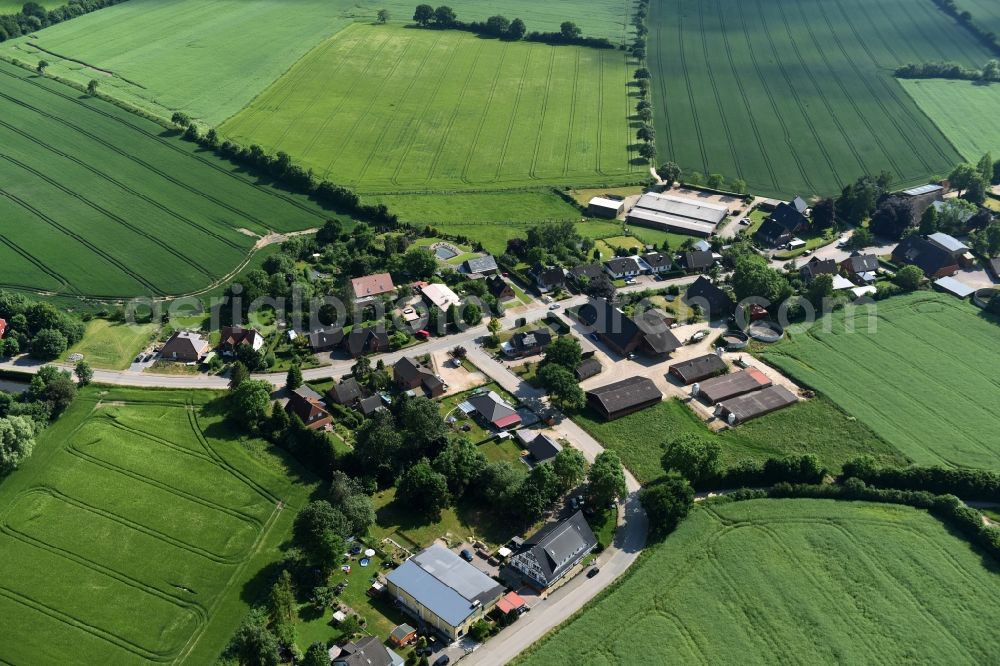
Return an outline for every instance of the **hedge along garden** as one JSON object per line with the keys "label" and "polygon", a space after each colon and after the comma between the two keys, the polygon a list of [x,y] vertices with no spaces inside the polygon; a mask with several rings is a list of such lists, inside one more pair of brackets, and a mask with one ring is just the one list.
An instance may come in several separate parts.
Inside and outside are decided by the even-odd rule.
{"label": "hedge along garden", "polygon": [[876,304],[875,330],[868,332],[869,308],[841,310],[815,323],[804,332],[792,333],[786,340],[760,351],[762,358],[799,382],[820,391],[916,463],[1000,470],[1000,442],[996,435],[998,381],[995,368],[1000,367],[1000,351],[997,346],[998,324],[974,308],[947,295],[923,293],[893,298]]}
{"label": "hedge along garden", "polygon": [[[279,556],[277,545],[288,535],[295,510],[304,503],[309,488],[293,484],[249,456],[225,431],[229,428],[205,410],[209,393],[120,390],[107,394],[91,388],[80,395],[70,409],[40,437],[34,456],[0,486],[0,550],[0,614],[0,660],[11,663],[36,663],[42,654],[51,663],[212,663],[245,613],[245,585],[254,574]],[[288,511],[280,511],[279,501],[288,503]]]}
{"label": "hedge along garden", "polygon": [[1000,612],[993,601],[996,572],[991,560],[924,511],[896,505],[804,499],[764,500],[699,506],[662,545],[655,547],[620,584],[563,626],[517,663],[548,665],[638,663],[868,663],[875,655],[884,662],[981,663],[992,661],[996,640],[986,628],[1000,621]]}
{"label": "hedge along garden", "polygon": [[861,174],[890,170],[898,184],[923,182],[934,174],[947,173],[960,156],[937,127],[920,111],[891,75],[895,67],[910,62],[945,60],[979,67],[991,57],[990,52],[930,1],[872,0],[709,0],[653,1],[651,5],[648,65],[653,75],[651,91],[654,106],[659,160],[674,159],[688,172],[720,173],[729,178],[742,177],[754,193],[773,195],[832,194]]}
{"label": "hedge along garden", "polygon": [[644,177],[645,166],[631,163],[629,147],[633,140],[628,121],[631,108],[626,86],[633,72],[622,51],[486,39],[464,32],[355,24],[314,50],[244,110],[221,126],[220,133],[240,143],[257,143],[270,151],[284,151],[317,175],[368,193],[382,192],[504,188],[556,184],[604,184]]}
{"label": "hedge along garden", "polygon": [[74,295],[115,298],[145,294],[177,295],[207,287],[238,267],[251,251],[259,234],[320,227],[327,215],[310,201],[257,183],[229,164],[165,134],[162,127],[103,101],[82,96],[79,91],[0,62],[0,218],[5,222],[0,247],[0,282],[2,286]]}

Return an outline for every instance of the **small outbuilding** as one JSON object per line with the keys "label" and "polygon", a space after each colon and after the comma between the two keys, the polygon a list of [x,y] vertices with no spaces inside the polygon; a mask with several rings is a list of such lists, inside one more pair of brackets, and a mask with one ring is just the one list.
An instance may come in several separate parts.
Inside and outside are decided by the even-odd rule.
{"label": "small outbuilding", "polygon": [[952,277],[944,277],[934,281],[934,287],[939,290],[946,292],[960,299],[964,299],[969,297],[975,292],[975,288],[969,286]]}
{"label": "small outbuilding", "polygon": [[588,405],[607,420],[613,420],[659,403],[662,398],[661,392],[649,378],[636,376],[587,391],[586,396]]}
{"label": "small outbuilding", "polygon": [[796,403],[798,399],[793,393],[783,386],[774,385],[766,388],[721,402],[717,405],[716,414],[723,420],[735,425],[780,409]]}
{"label": "small outbuilding", "polygon": [[610,219],[614,219],[624,211],[624,201],[603,197],[593,197],[588,203],[588,207],[587,211],[589,216]]}
{"label": "small outbuilding", "polygon": [[698,396],[713,405],[726,400],[771,386],[772,382],[766,375],[756,368],[751,367],[741,371],[708,379],[700,383],[698,387]]}
{"label": "small outbuilding", "polygon": [[671,365],[668,372],[680,381],[683,385],[687,385],[727,373],[728,367],[724,360],[716,354],[706,354]]}

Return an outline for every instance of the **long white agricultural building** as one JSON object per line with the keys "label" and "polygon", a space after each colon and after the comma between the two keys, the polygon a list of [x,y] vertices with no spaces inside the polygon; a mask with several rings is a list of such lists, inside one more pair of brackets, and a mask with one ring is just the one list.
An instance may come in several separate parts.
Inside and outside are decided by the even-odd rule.
{"label": "long white agricultural building", "polygon": [[692,235],[705,236],[711,235],[728,214],[728,209],[724,205],[699,201],[691,199],[651,192],[644,194],[629,212],[626,219],[631,224]]}

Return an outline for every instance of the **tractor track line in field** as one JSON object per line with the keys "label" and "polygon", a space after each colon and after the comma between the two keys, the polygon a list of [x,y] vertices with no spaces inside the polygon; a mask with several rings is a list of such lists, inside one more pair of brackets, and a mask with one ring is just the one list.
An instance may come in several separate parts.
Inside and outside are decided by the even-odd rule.
{"label": "tractor track line in field", "polygon": [[65,451],[92,464],[131,478],[145,484],[151,485],[178,497],[217,511],[252,525],[256,529],[260,529],[261,523],[259,519],[251,515],[202,497],[173,487],[152,477],[135,471],[123,466],[103,460],[80,450],[76,444],[71,444]]}
{"label": "tractor track line in field", "polygon": [[705,0],[698,3],[699,31],[701,35],[702,51],[709,80],[716,102],[716,109],[719,115],[726,137],[732,160],[738,177],[742,178],[744,173],[736,146],[736,141],[725,112],[725,107],[719,88],[712,64],[713,58],[710,52],[705,29]]}
{"label": "tractor track line in field", "polygon": [[[663,59],[663,49],[659,46],[664,43],[662,34],[664,22],[657,20],[655,22],[657,50],[656,48],[657,82],[660,92],[659,104],[654,107],[654,114],[662,114],[663,122],[667,143],[667,154],[672,159],[677,159],[669,110],[666,102],[668,98],[667,89],[667,82],[668,78],[665,74],[665,70]],[[658,13],[662,11],[663,0],[658,0],[656,5]]]}
{"label": "tractor track line in field", "polygon": [[[817,191],[809,178],[804,164],[795,147],[795,143],[784,118],[780,112],[773,92],[761,68],[757,58],[752,37],[748,29],[747,18],[742,2],[740,5],[740,21],[743,27],[742,31],[747,45],[747,51],[758,80],[761,84],[772,110],[772,115],[778,122],[782,130],[786,147],[796,165],[805,185],[812,191]],[[764,31],[768,29],[765,24]]]}
{"label": "tractor track line in field", "polygon": [[579,94],[580,64],[582,50],[577,50],[574,66],[574,77],[572,93],[570,103],[570,115],[567,130],[566,146],[564,152],[562,176],[567,178],[569,171],[573,141],[573,135],[576,116],[577,99]]}
{"label": "tractor track line in field", "polygon": [[[331,123],[340,113],[345,104],[349,101],[354,102],[355,89],[362,83],[366,81],[370,68],[379,61],[382,52],[391,40],[386,37],[379,43],[360,72],[352,80],[346,90],[342,92],[339,100],[334,108],[329,111],[320,127],[313,135],[300,154],[303,161],[307,159],[309,154],[315,147],[320,136],[324,134]],[[333,152],[352,137],[341,132],[337,146],[325,146],[324,149],[329,152]],[[329,174],[329,170],[322,172],[324,178]]]}
{"label": "tractor track line in field", "polygon": [[61,286],[72,290],[79,295],[83,295],[62,276],[34,257],[29,253],[9,239],[8,235],[0,235],[0,243],[6,246],[14,252],[35,266],[41,271],[56,280]]}
{"label": "tractor track line in field", "polygon": [[266,500],[272,503],[280,502],[280,498],[235,467],[224,458],[212,447],[200,426],[194,404],[189,404],[187,408],[188,419],[192,429],[201,446],[207,451],[221,468],[253,490]]}
{"label": "tractor track line in field", "polygon": [[8,95],[0,92],[0,96],[35,113],[67,127],[156,174],[162,178],[188,191],[196,196],[203,198],[219,206],[244,219],[254,222],[264,229],[270,228],[266,223],[253,215],[244,212],[204,191],[186,184],[150,163],[124,150],[79,126]]}
{"label": "tractor track line in field", "polygon": [[[955,162],[954,157],[946,155],[940,144],[942,140],[955,151],[955,155],[961,155],[944,133],[937,126],[919,107],[905,90],[901,96],[897,93],[901,85],[894,79],[890,81],[879,77],[883,87],[911,122],[910,126],[915,128],[920,132],[941,158],[943,163],[950,164]],[[879,8],[885,16],[889,24],[899,31],[899,25],[887,15],[885,7],[879,4]],[[883,44],[895,58],[895,52],[892,48],[890,40],[883,40]],[[867,4],[862,4],[860,9],[870,18]],[[937,132],[936,136],[927,127],[933,127]],[[926,120],[928,124],[921,122],[921,118]],[[910,16],[911,22],[914,17]]]}
{"label": "tractor track line in field", "polygon": [[[817,95],[840,134],[843,141],[858,161],[859,168],[862,173],[866,171],[865,166],[851,139],[851,135],[842,124],[841,119],[833,107],[825,90],[818,82],[814,73],[814,66],[808,65],[802,54],[783,5],[779,4],[777,8],[786,32],[788,41],[802,70],[816,91]],[[831,68],[829,72],[831,78],[839,82],[839,78]],[[806,20],[808,33],[812,36],[812,28],[811,21]],[[844,182],[841,175],[835,169],[834,174],[839,182]],[[825,53],[820,53],[825,64],[830,68]],[[815,46],[819,51],[819,42],[814,42]],[[869,125],[867,118],[863,118],[865,125]],[[894,168],[899,168],[894,163]]]}
{"label": "tractor track line in field", "polygon": [[601,166],[601,158],[603,127],[604,101],[605,71],[605,59],[603,53],[599,54],[598,79],[597,112],[597,117],[595,143],[596,147],[595,154],[595,172],[604,175]]}
{"label": "tractor track line in field", "polygon": [[493,78],[489,94],[485,100],[484,111],[481,116],[477,129],[469,146],[468,153],[461,174],[460,180],[464,183],[471,184],[467,177],[468,170],[474,157],[476,156],[476,149],[492,104],[495,93],[503,68],[504,63],[509,49],[509,42],[505,42],[503,50],[496,70],[496,74]]}
{"label": "tractor track line in field", "polygon": [[213,277],[213,275],[203,267],[162,240],[135,226],[111,211],[106,209],[80,194],[64,186],[37,170],[5,154],[0,153],[0,158],[33,175],[70,197],[75,199],[114,222],[146,239],[158,247],[207,277]]}
{"label": "tractor track line in field", "polygon": [[173,660],[170,654],[153,652],[114,633],[83,621],[75,617],[41,602],[21,594],[4,586],[0,585],[0,595],[42,614],[52,619],[101,639],[141,658],[155,662],[169,662]]}
{"label": "tractor track line in field", "polygon": [[715,0],[716,7],[727,58],[738,90],[744,105],[746,117],[752,129],[762,160],[771,180],[771,188],[778,189],[779,185],[772,161],[767,151],[759,126],[755,117],[741,77],[738,72],[733,55],[730,34],[725,21],[725,14],[719,1]]}
{"label": "tractor track line in field", "polygon": [[[545,88],[542,98],[542,102],[532,155],[531,164],[529,170],[529,178],[538,179],[536,171],[539,150],[543,134],[544,119],[548,109],[548,103],[555,58],[555,49],[551,49],[546,75]],[[518,93],[519,98],[526,74],[532,50],[526,59],[519,86]],[[513,126],[514,118],[512,114],[511,123],[508,129],[508,140]],[[501,157],[501,164],[507,148],[506,142]],[[498,166],[496,180],[499,180],[500,166]],[[515,112],[517,107],[515,101]]]}
{"label": "tractor track line in field", "polygon": [[[484,41],[476,53],[475,58],[462,87],[458,101],[454,106],[446,126],[442,132],[427,172],[427,176],[421,184],[425,186],[431,182],[444,152],[444,147],[458,117],[461,107],[464,102],[471,81],[477,70],[482,53]],[[506,57],[507,49],[506,45],[501,51],[498,63],[497,74],[492,78],[495,80]]]}
{"label": "tractor track line in field", "polygon": [[0,196],[4,196],[52,227],[79,243],[112,265],[117,267],[125,274],[154,294],[162,295],[161,291],[129,268],[125,264],[106,253],[81,236],[65,227],[18,197],[0,188]]}
{"label": "tractor track line in field", "polygon": [[[250,178],[244,177],[238,174],[194,153],[185,150],[159,135],[149,131],[121,117],[99,109],[76,98],[43,85],[31,79],[20,77],[0,69],[1,74],[36,87],[50,94],[55,95],[124,126],[129,128],[171,150],[187,157],[194,159],[217,172],[251,187],[255,190],[270,197],[279,199],[292,206],[315,217],[322,219],[327,217],[324,213],[304,204],[272,187],[261,185]],[[252,219],[247,215],[240,213],[241,217]]]}
{"label": "tractor track line in field", "polygon": [[[840,74],[835,70],[814,30],[812,21],[806,20],[807,31],[816,51],[846,100],[873,137],[877,141],[877,134],[866,115],[861,112],[853,96],[844,84]],[[825,106],[847,142],[849,148],[857,161],[861,173],[866,173],[870,171],[865,164],[863,157],[843,127],[839,117],[833,109],[825,93],[822,97]],[[806,69],[811,81],[817,90],[822,90],[812,72]],[[800,12],[805,16],[805,11],[802,5],[802,0],[796,0]],[[785,18],[786,31],[791,34],[787,19],[782,8],[782,13]],[[803,67],[806,67],[796,45],[796,52]]]}
{"label": "tractor track line in field", "polygon": [[[927,171],[932,171],[931,167],[906,133],[896,117],[889,110],[873,88],[870,80],[859,68],[854,59],[848,53],[836,32],[834,32],[825,8],[821,3],[819,10],[830,27],[833,38],[851,66],[859,80],[861,80],[868,91],[871,98],[879,107],[884,115],[893,125],[900,138],[901,142],[905,143]],[[839,0],[835,0],[844,22],[849,28],[855,39],[873,64],[877,64],[877,60],[849,18]],[[887,160],[897,169],[897,174],[901,177],[906,176],[899,169],[891,155],[886,153]],[[875,139],[880,142],[880,137],[876,134]],[[901,107],[896,98],[896,107]]]}
{"label": "tractor track line in field", "polygon": [[213,562],[224,565],[237,564],[245,559],[246,554],[238,554],[230,556],[220,554],[208,549],[188,542],[133,520],[109,510],[95,506],[75,497],[70,496],[54,488],[47,486],[38,486],[25,491],[22,495],[36,492],[47,494],[66,504],[94,514],[125,527],[136,531],[175,547]]}
{"label": "tractor track line in field", "polygon": [[213,457],[206,453],[199,452],[174,443],[147,432],[134,428],[125,425],[116,420],[108,418],[102,421],[103,424],[109,427],[120,430],[135,436],[166,447],[181,454],[194,457],[214,465],[216,461]]}
{"label": "tractor track line in field", "polygon": [[207,620],[207,613],[204,607],[195,601],[170,594],[124,573],[61,547],[52,544],[15,528],[5,523],[0,529],[6,535],[29,546],[45,551],[60,558],[69,560],[81,566],[94,572],[117,581],[126,586],[166,602],[179,609],[190,612],[197,622],[203,622]]}
{"label": "tractor track line in field", "polygon": [[[430,57],[435,51],[444,37],[443,31],[438,37],[428,48],[416,69],[409,73],[410,79],[403,92],[395,98],[400,108],[404,105]],[[380,154],[381,147],[392,126],[391,122],[385,122],[373,146],[367,149],[368,155],[359,172],[356,181],[363,182],[366,174],[375,156]],[[367,115],[378,96],[376,96],[366,111]],[[438,77],[439,80],[444,77]]]}
{"label": "tractor track line in field", "polygon": [[[842,182],[828,148],[816,126],[794,82],[783,57],[779,54],[778,47],[771,30],[765,30],[766,38],[778,68],[785,82],[785,87],[794,99],[800,114],[813,137],[814,143],[821,153],[831,174],[835,177],[837,181]],[[764,8],[762,0],[756,0],[759,15],[764,16]],[[789,145],[789,149],[794,151],[794,146]],[[811,188],[816,191],[815,187],[810,183]]]}
{"label": "tractor track line in field", "polygon": [[[684,39],[685,32],[684,27],[684,17],[678,13],[677,18],[677,41],[679,53],[679,60],[682,70],[694,127],[694,133],[697,137],[699,150],[702,160],[701,170],[707,174],[709,164],[700,121],[698,109],[694,93],[692,78],[688,65]],[[631,133],[629,137],[630,143],[632,139]]]}
{"label": "tractor track line in field", "polygon": [[[237,250],[243,251],[243,247],[219,234],[206,228],[149,197],[135,190],[113,177],[77,158],[56,148],[45,142],[1,120],[0,125],[7,128],[48,151],[60,156],[86,169],[102,179],[113,184],[131,195],[143,200],[174,218]],[[219,225],[231,231],[232,227],[218,221]]]}
{"label": "tractor track line in field", "polygon": [[[393,185],[400,186],[399,176],[407,159],[416,141],[418,131],[404,133],[404,136],[410,135],[406,145],[390,180]],[[417,118],[427,118],[429,110],[435,100],[446,77],[438,76],[431,93],[428,96],[423,108]],[[454,42],[450,54],[444,69],[448,72],[452,71],[452,67],[455,57],[459,50],[460,42]],[[485,39],[479,43],[477,52],[473,59],[473,65],[470,71],[470,75],[474,69],[480,53],[484,47]]]}

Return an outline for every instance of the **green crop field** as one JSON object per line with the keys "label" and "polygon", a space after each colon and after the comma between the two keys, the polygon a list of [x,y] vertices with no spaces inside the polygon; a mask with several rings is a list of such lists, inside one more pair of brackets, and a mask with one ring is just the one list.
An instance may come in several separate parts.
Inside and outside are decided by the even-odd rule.
{"label": "green crop field", "polygon": [[255,142],[270,151],[283,150],[321,177],[344,183],[364,192],[503,187],[559,183],[604,182],[637,178],[644,167],[630,163],[629,99],[624,94],[631,73],[621,51],[483,39],[471,33],[355,24],[320,46],[263,93],[249,107],[219,128],[224,135],[243,143]]}
{"label": "green crop field", "polygon": [[84,84],[95,77],[104,91],[155,114],[167,118],[176,110],[181,110],[213,126],[238,111],[314,46],[350,23],[343,3],[326,0],[252,0],[131,0],[2,44],[0,54],[35,65],[40,58],[49,61],[51,73]]}
{"label": "green crop field", "polygon": [[1000,105],[1000,84],[982,85],[968,81],[934,79],[914,80],[903,79],[899,82],[924,113],[929,116],[967,161],[976,162],[986,152],[1000,153],[1000,130],[993,118]]}
{"label": "green crop field", "polygon": [[815,323],[803,333],[793,333],[789,339],[764,350],[760,356],[800,382],[823,393],[917,463],[1000,470],[1000,442],[995,435],[1000,359],[998,322],[985,319],[978,310],[947,295],[920,293],[879,302],[874,308],[858,308],[856,312],[840,311]]}
{"label": "green crop field", "polygon": [[255,457],[238,443],[223,420],[204,405],[217,396],[210,393],[87,389],[60,420],[41,435],[33,457],[0,484],[0,611],[0,661],[7,663],[213,663],[260,589],[249,580],[281,555],[277,547],[289,534],[294,513],[307,499],[310,488],[289,482],[280,459]]}
{"label": "green crop field", "polygon": [[666,400],[655,406],[609,422],[586,410],[573,419],[605,446],[616,451],[624,463],[641,483],[647,483],[664,474],[660,462],[666,440],[686,433],[716,439],[722,450],[721,461],[726,468],[744,460],[764,461],[768,458],[813,453],[825,467],[837,472],[847,460],[863,454],[872,456],[885,465],[906,465],[907,459],[858,421],[847,416],[827,400],[821,397],[794,405],[718,434],[713,434],[693,411],[678,400]]}
{"label": "green crop field", "polygon": [[649,53],[659,159],[672,158],[687,170],[743,177],[753,191],[768,195],[831,194],[862,174],[890,170],[898,184],[922,182],[933,175],[948,172],[961,157],[929,119],[915,105],[891,75],[895,67],[911,62],[946,59],[981,67],[991,54],[929,0],[759,0],[750,3],[739,0],[655,0],[651,3]]}
{"label": "green crop field", "polygon": [[990,31],[1000,33],[1000,7],[992,0],[958,0],[957,5],[961,10],[968,11],[972,17],[973,23]]}
{"label": "green crop field", "polygon": [[321,226],[327,215],[309,201],[257,183],[227,163],[197,150],[194,145],[165,135],[162,127],[102,101],[83,97],[78,91],[0,62],[0,218],[5,222],[0,244],[0,286],[74,295],[115,298],[146,294],[161,295],[183,294],[209,286],[237,268],[248,256],[258,235]]}
{"label": "green crop field", "polygon": [[914,663],[978,664],[994,660],[996,640],[988,628],[1000,620],[1000,607],[994,602],[998,565],[925,512],[904,506],[795,499],[749,501],[695,508],[691,516],[628,575],[625,581],[547,638],[518,664],[557,666],[575,664],[635,664]]}

